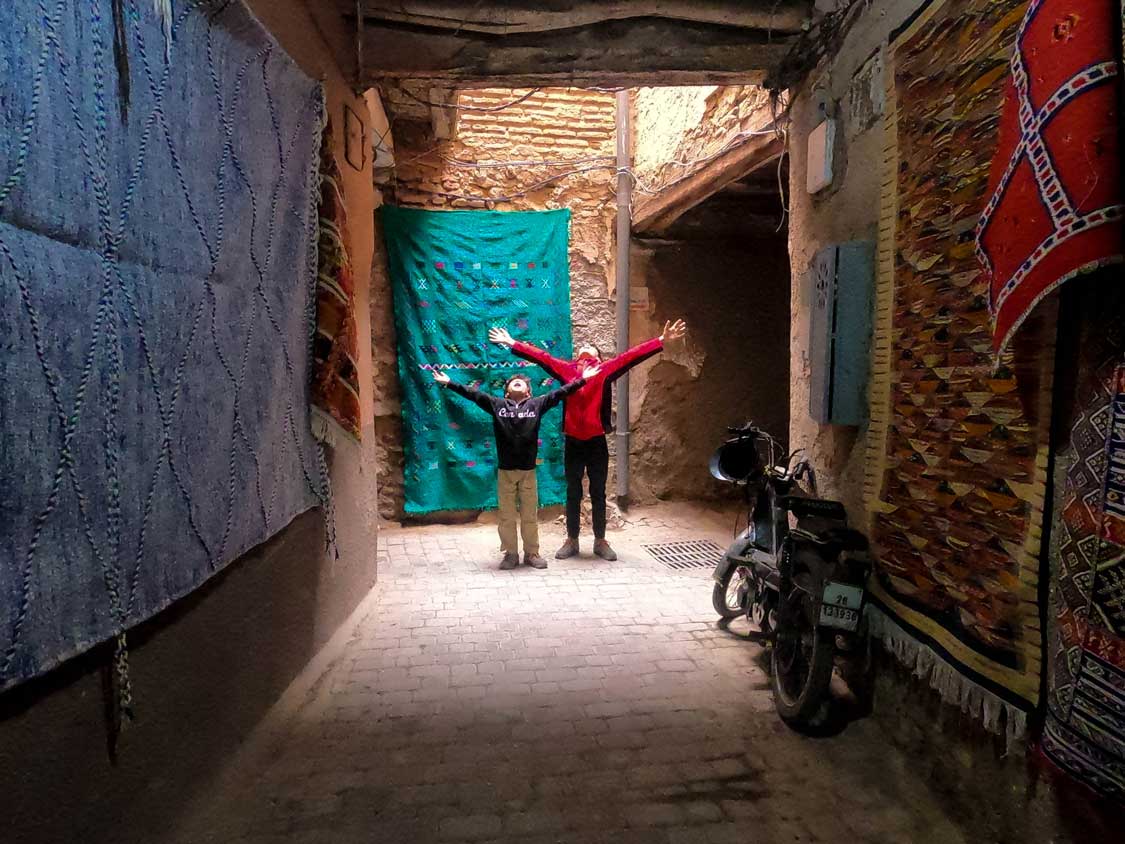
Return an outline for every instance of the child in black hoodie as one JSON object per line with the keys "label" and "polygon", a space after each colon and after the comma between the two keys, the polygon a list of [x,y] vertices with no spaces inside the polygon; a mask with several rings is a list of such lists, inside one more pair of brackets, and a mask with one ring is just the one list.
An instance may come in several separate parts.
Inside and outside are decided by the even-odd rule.
{"label": "child in black hoodie", "polygon": [[506,384],[504,397],[496,397],[467,386],[452,382],[444,372],[432,370],[435,381],[475,403],[492,416],[498,456],[497,490],[499,506],[499,531],[503,555],[500,570],[510,570],[520,564],[516,534],[517,508],[526,564],[537,569],[547,568],[547,562],[540,556],[537,517],[538,503],[536,471],[539,432],[542,415],[586,383],[586,379],[597,374],[597,367],[588,367],[582,377],[543,396],[532,397],[530,379],[522,375],[513,375]]}

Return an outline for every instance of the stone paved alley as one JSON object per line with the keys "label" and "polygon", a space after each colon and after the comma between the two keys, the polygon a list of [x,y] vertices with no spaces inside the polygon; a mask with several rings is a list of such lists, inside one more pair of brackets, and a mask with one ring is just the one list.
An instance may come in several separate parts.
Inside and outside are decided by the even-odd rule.
{"label": "stone paved alley", "polygon": [[[871,720],[854,722],[838,737],[810,740],[783,727],[774,712],[759,648],[716,627],[706,571],[672,572],[652,560],[641,545],[672,539],[711,539],[723,545],[730,533],[729,518],[705,511],[644,509],[626,531],[610,533],[622,559],[612,564],[589,558],[552,563],[549,571],[496,572],[495,529],[489,525],[384,530],[380,535],[380,579],[373,608],[298,705],[274,714],[171,838],[179,842],[420,842],[453,841],[555,842],[944,842],[965,840]],[[544,550],[556,548],[562,529],[553,524],[544,531]]]}

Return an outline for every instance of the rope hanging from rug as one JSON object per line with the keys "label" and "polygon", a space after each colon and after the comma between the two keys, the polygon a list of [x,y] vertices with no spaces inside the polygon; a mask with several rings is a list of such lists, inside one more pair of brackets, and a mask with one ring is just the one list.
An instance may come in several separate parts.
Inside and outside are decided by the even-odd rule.
{"label": "rope hanging from rug", "polygon": [[119,726],[124,721],[133,721],[135,717],[129,667],[127,637],[126,633],[122,632],[116,636],[113,663],[113,675],[115,686]]}
{"label": "rope hanging from rug", "polygon": [[113,655],[106,671],[106,711],[108,735],[108,751],[112,762],[116,762],[118,743],[121,735],[126,726],[135,720],[132,691],[128,660],[128,647],[124,630],[115,637]]}

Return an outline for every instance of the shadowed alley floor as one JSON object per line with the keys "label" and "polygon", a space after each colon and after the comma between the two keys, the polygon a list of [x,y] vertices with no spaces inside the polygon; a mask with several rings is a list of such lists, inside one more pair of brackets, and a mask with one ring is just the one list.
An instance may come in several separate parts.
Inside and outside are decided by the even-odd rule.
{"label": "shadowed alley floor", "polygon": [[[169,839],[179,842],[437,842],[444,841],[678,843],[697,842],[961,842],[965,837],[942,813],[903,755],[894,750],[871,720],[857,721],[836,737],[812,740],[785,729],[774,713],[759,648],[716,627],[706,570],[676,573],[654,562],[642,545],[672,540],[711,539],[724,546],[730,535],[729,519],[701,509],[661,507],[635,511],[626,530],[609,535],[622,558],[613,564],[583,556],[537,571],[496,572],[496,528],[486,525],[385,530],[380,535],[379,583],[373,609],[300,705],[275,713]],[[561,528],[544,524],[544,555],[562,540]]]}

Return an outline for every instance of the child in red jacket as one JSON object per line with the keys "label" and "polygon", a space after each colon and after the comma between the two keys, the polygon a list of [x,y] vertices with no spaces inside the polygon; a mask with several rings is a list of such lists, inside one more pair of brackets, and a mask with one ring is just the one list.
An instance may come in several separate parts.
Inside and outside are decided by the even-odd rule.
{"label": "child in red jacket", "polygon": [[611,395],[610,384],[630,368],[660,352],[665,341],[679,340],[687,332],[683,319],[666,323],[661,335],[602,363],[599,350],[592,344],[580,345],[574,362],[557,359],[537,347],[514,339],[506,329],[492,328],[489,332],[490,341],[510,348],[518,356],[537,363],[563,384],[578,379],[587,367],[598,366],[598,374],[564,400],[564,456],[567,485],[566,517],[568,538],[556,553],[556,558],[564,559],[579,553],[578,543],[583,475],[588,473],[595,541],[594,553],[605,560],[616,560],[616,554],[606,540],[606,482],[608,474],[608,448],[606,433],[610,430]]}

